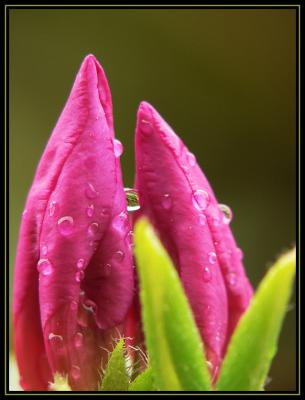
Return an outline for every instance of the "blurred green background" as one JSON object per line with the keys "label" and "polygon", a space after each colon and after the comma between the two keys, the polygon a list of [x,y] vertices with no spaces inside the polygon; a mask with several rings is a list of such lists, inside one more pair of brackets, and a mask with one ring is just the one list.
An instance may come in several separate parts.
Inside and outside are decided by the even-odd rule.
{"label": "blurred green background", "polygon": [[[92,52],[101,63],[107,75],[113,98],[116,135],[122,141],[125,150],[121,159],[125,186],[132,186],[134,173],[134,132],[138,103],[145,99],[156,107],[193,152],[212,185],[219,202],[227,204],[233,209],[234,217],[231,227],[244,254],[245,267],[255,288],[276,256],[295,242],[296,220],[296,72],[295,10],[239,9],[161,10],[111,10],[101,9],[71,10],[53,10],[10,10],[9,24],[10,122],[10,268],[12,276],[20,218],[26,197],[39,159],[68,95],[76,73],[85,55]],[[295,299],[293,297],[280,339],[279,350],[270,372],[269,390],[296,390],[296,334]]]}

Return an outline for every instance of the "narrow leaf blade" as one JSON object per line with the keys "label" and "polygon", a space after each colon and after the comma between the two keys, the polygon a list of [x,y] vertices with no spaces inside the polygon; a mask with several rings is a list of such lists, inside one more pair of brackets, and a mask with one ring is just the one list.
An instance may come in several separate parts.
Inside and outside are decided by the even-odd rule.
{"label": "narrow leaf blade", "polygon": [[136,377],[136,378],[129,386],[128,390],[131,391],[156,391],[156,388],[154,384],[152,370],[149,366],[146,370]]}
{"label": "narrow leaf blade", "polygon": [[210,377],[204,353],[203,345],[189,305],[177,273],[168,255],[158,239],[153,229],[147,220],[143,218],[137,222],[135,229],[135,251],[140,284],[140,295],[146,343],[153,373],[157,387],[161,390],[179,391],[183,390],[196,391],[211,391]]}
{"label": "narrow leaf blade", "polygon": [[106,370],[102,382],[101,386],[100,391],[128,391],[129,379],[128,374],[126,368],[124,352],[124,340],[120,339],[117,344],[110,356]]}
{"label": "narrow leaf blade", "polygon": [[280,258],[270,269],[261,283],[248,309],[241,319],[238,325],[229,345],[227,354],[224,360],[217,387],[218,391],[258,391],[262,390],[273,358],[276,353],[278,340],[281,328],[286,312],[295,273],[295,249]]}

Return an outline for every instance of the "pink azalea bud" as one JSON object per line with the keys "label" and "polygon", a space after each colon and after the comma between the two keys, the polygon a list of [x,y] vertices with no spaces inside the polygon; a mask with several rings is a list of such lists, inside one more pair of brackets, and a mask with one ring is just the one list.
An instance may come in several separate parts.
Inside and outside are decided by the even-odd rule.
{"label": "pink azalea bud", "polygon": [[109,347],[117,326],[122,323],[132,299],[133,283],[132,255],[128,236],[130,229],[120,167],[119,156],[122,150],[120,143],[114,139],[111,95],[104,72],[94,56],[89,55],[84,60],[78,73],[70,95],[42,156],[26,202],[26,210],[21,224],[15,269],[13,301],[14,331],[14,345],[21,378],[21,386],[26,390],[46,390],[56,371],[68,375],[69,382],[73,390],[96,390],[100,378],[99,369],[108,352],[102,349]]}
{"label": "pink azalea bud", "polygon": [[215,381],[229,340],[240,317],[247,307],[252,295],[252,288],[245,274],[242,262],[242,254],[236,244],[229,225],[231,217],[229,209],[219,205],[207,180],[197,163],[194,156],[152,106],[143,101],[139,107],[136,131],[136,187],[139,192],[141,208],[136,217],[144,215],[148,217],[158,232],[163,243],[171,256],[180,276],[205,347],[207,359],[211,366],[211,374]]}

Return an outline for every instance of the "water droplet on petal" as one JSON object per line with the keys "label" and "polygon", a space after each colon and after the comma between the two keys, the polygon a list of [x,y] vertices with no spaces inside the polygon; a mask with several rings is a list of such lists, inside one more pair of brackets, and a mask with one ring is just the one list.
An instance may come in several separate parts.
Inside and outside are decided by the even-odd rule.
{"label": "water droplet on petal", "polygon": [[48,337],[48,339],[50,343],[53,348],[53,352],[54,350],[58,351],[62,351],[63,349],[63,337],[60,335],[55,335],[57,334],[50,333]]}
{"label": "water droplet on petal", "polygon": [[98,232],[99,228],[99,224],[95,222],[93,222],[88,228],[88,234],[92,236],[96,235]]}
{"label": "water droplet on petal", "polygon": [[128,226],[128,215],[125,211],[122,212],[113,218],[112,222],[112,226],[117,230],[121,232],[125,232]]}
{"label": "water droplet on petal", "polygon": [[188,163],[191,167],[195,166],[196,162],[196,158],[193,153],[189,152],[188,152],[186,156],[187,158]]}
{"label": "water droplet on petal", "polygon": [[75,278],[76,282],[81,282],[84,278],[84,271],[82,270],[77,272],[76,271]]}
{"label": "water droplet on petal", "polygon": [[146,121],[147,120],[142,119],[140,124],[140,128],[143,133],[146,134],[151,134],[153,132],[153,128],[150,122]]}
{"label": "water droplet on petal", "polygon": [[119,140],[115,139],[114,139],[113,143],[114,149],[114,154],[116,158],[120,157],[122,155],[123,151],[123,146],[121,142]]}
{"label": "water droplet on petal", "polygon": [[81,258],[79,259],[78,260],[76,264],[77,268],[81,270],[82,269],[83,269],[85,264],[85,260]]}
{"label": "water droplet on petal", "polygon": [[56,201],[51,201],[50,205],[49,206],[49,216],[53,216],[56,215],[57,211],[58,208],[57,203]]}
{"label": "water droplet on petal", "polygon": [[218,204],[219,209],[223,212],[223,223],[225,224],[229,224],[231,221],[233,217],[233,214],[231,210],[227,205],[223,204]]}
{"label": "water droplet on petal", "polygon": [[41,254],[44,256],[46,256],[48,252],[48,247],[46,246],[42,246],[41,250]]}
{"label": "water droplet on petal", "polygon": [[234,287],[235,286],[237,281],[236,276],[237,275],[233,272],[229,272],[231,273],[228,273],[226,277],[228,282],[230,286]]}
{"label": "water droplet on petal", "polygon": [[66,236],[70,235],[72,232],[74,228],[74,221],[72,217],[70,216],[66,216],[61,218],[58,220],[58,229],[61,235]]}
{"label": "water droplet on petal", "polygon": [[172,204],[172,200],[170,195],[168,194],[164,194],[161,201],[162,207],[167,210],[169,210],[171,208]]}
{"label": "water droplet on petal", "polygon": [[127,210],[130,212],[135,211],[140,209],[140,207],[138,191],[134,189],[128,188],[124,188],[124,191],[126,196],[127,206]]}
{"label": "water droplet on petal", "polygon": [[215,264],[217,260],[217,257],[215,252],[209,252],[208,255],[208,259],[210,264]]}
{"label": "water droplet on petal", "polygon": [[203,272],[203,279],[205,282],[209,282],[211,279],[211,273],[208,267],[204,267]]}
{"label": "water droplet on petal", "polygon": [[90,199],[92,199],[96,198],[99,194],[96,190],[94,186],[90,183],[88,183],[86,188],[85,191],[86,196]]}
{"label": "water droplet on petal", "polygon": [[205,210],[207,208],[209,201],[209,196],[207,192],[199,189],[193,193],[193,197],[192,199],[194,207],[198,210],[201,211]]}
{"label": "water droplet on petal", "polygon": [[206,216],[203,214],[199,214],[198,218],[199,220],[199,224],[203,226],[207,225],[206,224],[206,220],[207,222]]}
{"label": "water droplet on petal", "polygon": [[91,205],[87,207],[87,215],[88,217],[92,217],[94,213],[94,206],[92,203]]}
{"label": "water droplet on petal", "polygon": [[213,220],[213,225],[216,227],[220,225],[220,219],[218,217],[214,217]]}
{"label": "water droplet on petal", "polygon": [[28,212],[27,209],[24,209],[23,213],[22,211],[22,218],[25,218]]}
{"label": "water droplet on petal", "polygon": [[48,276],[52,274],[53,270],[53,268],[51,262],[47,259],[41,259],[38,261],[37,268],[38,272],[42,274],[44,276]]}
{"label": "water droplet on petal", "polygon": [[89,299],[86,299],[82,304],[83,307],[87,312],[94,313],[96,312],[97,307],[96,303]]}
{"label": "water droplet on petal", "polygon": [[72,365],[71,370],[71,378],[75,380],[78,380],[79,379],[81,374],[80,369],[80,367],[76,365]]}
{"label": "water droplet on petal", "polygon": [[125,255],[123,251],[119,250],[115,252],[113,256],[113,259],[119,262],[121,262],[123,260]]}
{"label": "water droplet on petal", "polygon": [[83,334],[81,332],[77,332],[74,337],[74,343],[75,347],[80,348],[83,344]]}

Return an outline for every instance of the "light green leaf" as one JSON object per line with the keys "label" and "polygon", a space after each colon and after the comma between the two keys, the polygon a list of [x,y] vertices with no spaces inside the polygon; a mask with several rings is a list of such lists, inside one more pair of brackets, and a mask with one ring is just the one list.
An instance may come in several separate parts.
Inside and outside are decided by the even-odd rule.
{"label": "light green leaf", "polygon": [[129,383],[129,377],[126,368],[125,358],[124,351],[124,340],[120,339],[117,344],[110,356],[106,370],[103,378],[101,388],[98,390],[103,391],[127,391]]}
{"label": "light green leaf", "polygon": [[130,384],[128,390],[131,391],[156,391],[156,389],[153,380],[152,370],[149,366],[146,370],[136,377],[134,381]]}
{"label": "light green leaf", "polygon": [[177,273],[168,255],[158,239],[153,229],[146,219],[142,219],[137,222],[135,229],[135,251],[139,276],[140,292],[145,338],[151,365],[155,382],[159,390],[170,391],[207,391],[211,390],[209,373],[204,354],[203,346],[189,305]]}
{"label": "light green leaf", "polygon": [[220,374],[217,389],[221,391],[258,391],[263,390],[263,386],[273,358],[277,350],[277,344],[280,331],[286,312],[295,273],[295,249],[280,258],[269,271],[261,283],[247,311],[242,317],[231,340]]}

